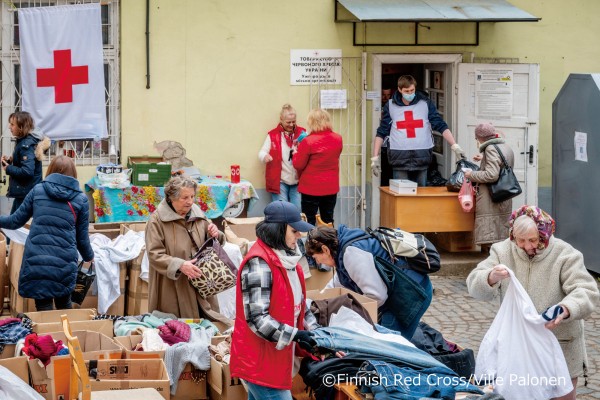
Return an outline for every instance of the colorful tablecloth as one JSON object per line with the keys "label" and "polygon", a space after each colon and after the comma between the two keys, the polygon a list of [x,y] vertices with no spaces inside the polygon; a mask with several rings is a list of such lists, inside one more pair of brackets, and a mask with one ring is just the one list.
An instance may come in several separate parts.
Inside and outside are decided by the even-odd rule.
{"label": "colorful tablecloth", "polygon": [[[131,186],[121,189],[108,188],[99,184],[96,176],[85,184],[86,192],[91,193],[94,203],[95,221],[99,223],[110,222],[125,222],[146,221],[154,211],[164,196],[164,187],[142,186]],[[250,208],[258,198],[252,183],[243,179],[240,183],[232,184],[228,178],[209,176],[203,176],[198,186],[196,199],[197,203],[208,218],[216,218],[222,215],[224,210],[237,203],[249,199]]]}

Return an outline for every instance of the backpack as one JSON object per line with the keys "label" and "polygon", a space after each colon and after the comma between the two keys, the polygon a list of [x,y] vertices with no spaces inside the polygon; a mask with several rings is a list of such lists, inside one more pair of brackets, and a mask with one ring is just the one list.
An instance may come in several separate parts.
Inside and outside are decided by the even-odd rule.
{"label": "backpack", "polygon": [[380,227],[375,229],[367,228],[367,233],[371,236],[377,239],[388,254],[394,264],[399,257],[405,257],[411,269],[423,274],[427,274],[437,272],[441,268],[440,256],[436,248],[426,237],[421,234],[415,234],[398,229],[392,229],[384,227]]}

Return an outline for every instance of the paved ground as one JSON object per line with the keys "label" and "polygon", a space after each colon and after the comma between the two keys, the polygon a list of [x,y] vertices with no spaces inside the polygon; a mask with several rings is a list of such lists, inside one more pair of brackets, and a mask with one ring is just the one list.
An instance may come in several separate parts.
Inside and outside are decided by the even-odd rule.
{"label": "paved ground", "polygon": [[[481,341],[488,329],[499,307],[498,303],[477,301],[468,295],[464,277],[454,276],[438,276],[432,275],[432,280],[435,290],[433,301],[423,320],[441,332],[449,339],[455,341],[464,347],[471,348],[477,353]],[[589,363],[588,387],[583,386],[583,378],[579,379],[577,390],[577,399],[600,399],[600,309],[596,310],[585,322],[587,348]]]}

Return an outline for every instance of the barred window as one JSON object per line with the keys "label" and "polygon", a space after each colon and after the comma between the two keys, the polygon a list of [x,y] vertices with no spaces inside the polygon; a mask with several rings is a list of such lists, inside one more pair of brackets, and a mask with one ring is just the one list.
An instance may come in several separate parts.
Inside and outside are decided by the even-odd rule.
{"label": "barred window", "polygon": [[105,99],[108,128],[108,138],[96,141],[92,140],[75,140],[53,141],[44,164],[47,164],[54,155],[67,154],[74,157],[77,165],[96,165],[109,162],[118,162],[120,151],[120,103],[119,94],[120,90],[119,67],[119,0],[14,0],[1,2],[0,59],[1,64],[0,77],[1,83],[0,106],[0,120],[1,132],[0,143],[2,154],[11,155],[14,147],[14,142],[8,126],[8,116],[12,113],[21,109],[20,49],[19,45],[18,8],[78,4],[101,3],[103,50],[105,86]]}

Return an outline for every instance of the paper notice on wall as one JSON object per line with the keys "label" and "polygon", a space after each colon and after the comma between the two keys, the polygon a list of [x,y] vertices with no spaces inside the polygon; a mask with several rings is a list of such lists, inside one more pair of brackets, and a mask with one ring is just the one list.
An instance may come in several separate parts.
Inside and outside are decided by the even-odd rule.
{"label": "paper notice on wall", "polygon": [[345,88],[340,90],[320,90],[320,104],[321,108],[326,109],[347,109],[347,92]]}
{"label": "paper notice on wall", "polygon": [[342,84],[342,49],[290,49],[290,85],[309,85],[317,83],[326,84]]}
{"label": "paper notice on wall", "polygon": [[587,149],[587,133],[575,131],[574,139],[575,153],[575,160],[586,162],[588,162]]}
{"label": "paper notice on wall", "polygon": [[487,70],[475,70],[475,111],[477,118],[486,119],[510,119],[513,111],[513,70],[491,69]]}

